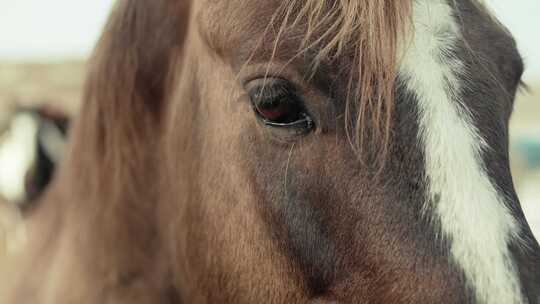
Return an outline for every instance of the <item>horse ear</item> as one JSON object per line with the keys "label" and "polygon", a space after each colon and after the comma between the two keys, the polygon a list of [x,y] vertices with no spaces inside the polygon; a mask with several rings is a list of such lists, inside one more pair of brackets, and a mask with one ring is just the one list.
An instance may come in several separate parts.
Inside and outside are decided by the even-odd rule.
{"label": "horse ear", "polygon": [[93,170],[98,170],[96,177],[106,175],[108,184],[115,184],[110,177],[123,180],[133,178],[133,168],[146,161],[150,152],[145,151],[146,147],[155,147],[159,138],[160,126],[166,104],[171,79],[182,50],[188,27],[189,13],[189,0],[155,0],[151,1],[119,0],[114,9],[90,61],[89,69],[81,115],[73,133],[73,150],[80,150],[71,153],[72,158],[76,158],[78,168],[85,163],[81,156],[74,157],[73,153],[90,157],[79,173],[87,175]]}

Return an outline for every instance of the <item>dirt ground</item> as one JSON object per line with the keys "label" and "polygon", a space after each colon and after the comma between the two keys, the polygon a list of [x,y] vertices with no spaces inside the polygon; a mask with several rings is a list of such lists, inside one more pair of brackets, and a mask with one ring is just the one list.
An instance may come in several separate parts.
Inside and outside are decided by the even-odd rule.
{"label": "dirt ground", "polygon": [[[68,113],[75,114],[79,108],[81,96],[81,90],[85,76],[86,63],[79,61],[74,61],[56,64],[0,64],[0,133],[3,129],[3,124],[16,106],[31,106],[41,104],[50,104],[65,109]],[[535,83],[529,83],[530,92],[521,95],[516,102],[515,110],[511,125],[512,135],[512,165],[516,186],[520,195],[524,209],[539,239],[540,239],[540,168],[532,169],[527,163],[524,151],[520,150],[515,143],[524,138],[540,142],[540,80]],[[2,249],[2,225],[0,220],[0,249]]]}

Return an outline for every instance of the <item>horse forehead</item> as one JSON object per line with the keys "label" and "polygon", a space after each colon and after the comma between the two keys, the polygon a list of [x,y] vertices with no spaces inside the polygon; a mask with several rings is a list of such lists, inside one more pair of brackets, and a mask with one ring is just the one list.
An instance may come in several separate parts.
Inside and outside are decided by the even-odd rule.
{"label": "horse forehead", "polygon": [[[248,19],[252,19],[256,16],[265,15],[271,16],[283,2],[283,0],[267,0],[263,1],[259,0],[230,0],[226,1],[214,0],[205,0],[198,2],[199,6],[198,12],[200,17],[208,24],[233,25]],[[222,19],[226,17],[235,17],[235,19]],[[259,23],[262,20],[251,20]]]}
{"label": "horse forehead", "polygon": [[279,6],[282,1],[278,0],[267,0],[263,1],[255,0],[230,0],[226,1],[212,0],[200,1],[196,16],[196,20],[200,31],[214,39],[226,39],[233,41],[250,33],[254,33],[258,31],[263,31],[267,26],[272,16]]}
{"label": "horse forehead", "polygon": [[[506,90],[511,91],[516,84],[524,70],[524,64],[512,34],[488,12],[482,9],[477,9],[470,0],[457,0],[458,5],[457,16],[457,21],[468,48],[472,49],[476,56],[481,58],[485,61],[489,61],[492,65],[489,72],[485,64],[475,71],[476,73],[485,74],[484,77],[490,77],[489,73],[496,73],[500,81],[507,85]],[[467,55],[462,54],[463,58]]]}
{"label": "horse forehead", "polygon": [[[285,2],[281,0],[231,0],[227,1],[207,0],[201,2],[194,13],[197,30],[203,40],[209,48],[219,55],[231,60],[234,65],[240,65],[252,55],[255,50],[261,53],[263,60],[267,59],[269,53],[273,47],[281,21],[274,21],[275,14]],[[297,40],[290,40],[291,33],[286,33],[279,51],[286,53],[295,48]],[[273,21],[275,25],[271,26]]]}

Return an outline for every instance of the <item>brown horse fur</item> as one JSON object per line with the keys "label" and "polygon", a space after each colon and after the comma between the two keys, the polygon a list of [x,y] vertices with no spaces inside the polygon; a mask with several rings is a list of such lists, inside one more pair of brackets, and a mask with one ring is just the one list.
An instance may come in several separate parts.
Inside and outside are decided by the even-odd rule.
{"label": "brown horse fur", "polygon": [[[92,60],[82,112],[72,132],[71,150],[53,186],[28,220],[29,242],[26,255],[11,263],[17,270],[2,273],[0,303],[136,303],[473,303],[472,294],[463,281],[462,273],[448,259],[448,242],[437,238],[437,224],[420,217],[424,195],[423,153],[416,143],[416,113],[402,101],[410,97],[395,87],[398,39],[406,30],[411,1],[293,1],[285,8],[282,1],[230,0],[162,0],[148,1],[120,0],[116,6]],[[251,78],[274,74],[292,81],[310,102],[308,106],[318,125],[314,133],[294,142],[272,140],[272,134],[255,120],[244,89]],[[488,95],[508,105],[518,83],[520,62],[511,38],[483,12],[464,1],[453,1],[467,8],[468,21],[482,19],[485,25],[464,33],[471,40],[478,41],[487,35],[498,42],[497,56],[473,42],[471,47],[493,63],[486,68],[502,82],[510,97],[489,81],[481,82],[494,91]],[[516,251],[525,292],[532,304],[539,293],[537,272],[540,266],[536,245],[516,200],[512,209],[523,226],[529,251]],[[502,187],[515,197],[509,176]],[[355,149],[349,142],[357,136],[364,137]],[[358,132],[351,134],[348,122],[351,116]],[[385,151],[383,170],[378,163],[381,151]],[[498,162],[506,173],[507,157]],[[359,150],[365,162],[357,161]],[[479,79],[490,78],[479,72]]]}

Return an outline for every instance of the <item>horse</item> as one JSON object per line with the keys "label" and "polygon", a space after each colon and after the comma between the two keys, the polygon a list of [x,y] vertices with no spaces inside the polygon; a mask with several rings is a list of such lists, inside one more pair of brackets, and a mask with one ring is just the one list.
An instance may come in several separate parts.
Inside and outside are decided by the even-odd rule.
{"label": "horse", "polygon": [[0,303],[496,303],[540,303],[540,248],[523,215],[509,169],[508,124],[524,65],[511,35],[482,2],[474,0],[331,1],[325,0],[199,0],[118,1],[91,60],[82,110],[73,127],[67,153],[45,195],[26,220],[28,240],[24,254],[6,261],[0,286]]}
{"label": "horse", "polygon": [[49,105],[43,105],[34,107],[18,107],[6,122],[7,127],[1,132],[0,149],[0,166],[3,170],[0,175],[0,197],[4,197],[22,209],[27,209],[33,206],[32,202],[37,201],[46,188],[53,177],[56,165],[61,161],[63,149],[66,139],[69,122],[68,114]]}

